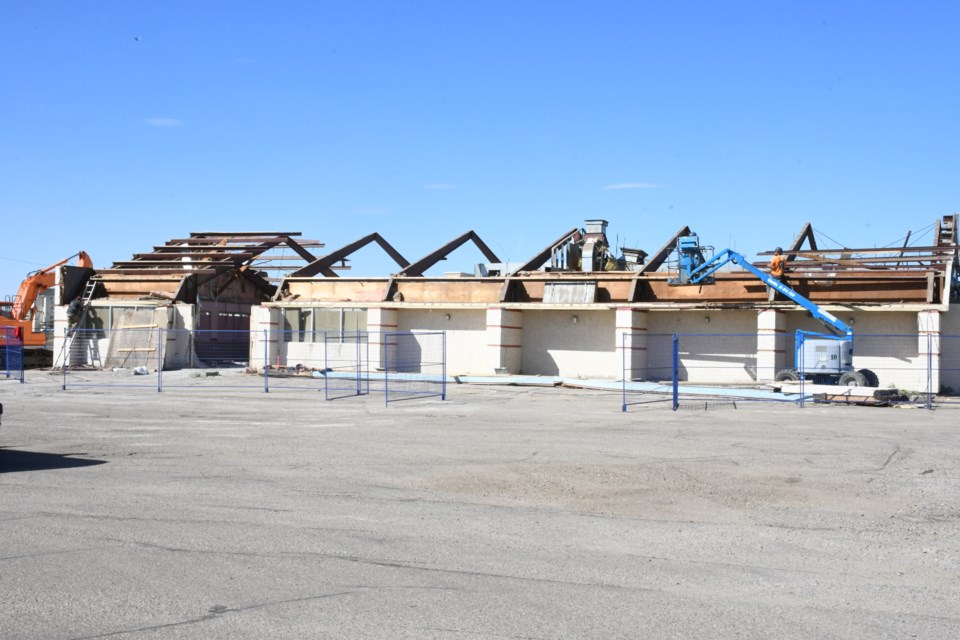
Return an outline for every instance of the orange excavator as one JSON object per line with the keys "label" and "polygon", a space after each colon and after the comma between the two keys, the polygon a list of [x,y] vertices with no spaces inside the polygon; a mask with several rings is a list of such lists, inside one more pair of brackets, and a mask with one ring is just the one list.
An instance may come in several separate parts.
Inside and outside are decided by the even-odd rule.
{"label": "orange excavator", "polygon": [[68,263],[72,258],[77,258],[77,267],[93,269],[93,263],[89,255],[82,250],[75,254],[45,268],[29,273],[20,285],[16,297],[11,301],[0,302],[0,327],[13,327],[13,332],[23,342],[25,359],[29,352],[33,352],[43,360],[43,355],[48,355],[47,334],[52,331],[53,320],[52,311],[38,306],[38,301],[44,292],[54,286],[56,269]]}

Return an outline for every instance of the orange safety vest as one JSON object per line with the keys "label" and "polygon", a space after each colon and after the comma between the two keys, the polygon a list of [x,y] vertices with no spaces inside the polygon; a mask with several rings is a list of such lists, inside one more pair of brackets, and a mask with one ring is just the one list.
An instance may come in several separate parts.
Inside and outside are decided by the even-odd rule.
{"label": "orange safety vest", "polygon": [[786,260],[786,257],[782,255],[775,255],[772,259],[770,265],[770,273],[775,277],[780,278],[783,274],[783,272]]}

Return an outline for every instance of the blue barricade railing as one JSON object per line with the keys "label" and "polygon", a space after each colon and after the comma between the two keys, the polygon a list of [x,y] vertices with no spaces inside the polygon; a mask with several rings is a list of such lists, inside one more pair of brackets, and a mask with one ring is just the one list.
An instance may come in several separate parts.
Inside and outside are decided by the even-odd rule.
{"label": "blue barricade railing", "polygon": [[371,334],[359,331],[272,331],[166,330],[147,328],[143,329],[71,329],[65,333],[58,359],[63,389],[93,386],[110,386],[200,389],[216,387],[253,388],[267,392],[274,390],[322,391],[326,400],[383,392],[387,403],[409,397],[446,396],[446,341],[444,332]]}
{"label": "blue barricade railing", "polygon": [[382,334],[382,352],[384,393],[387,403],[414,397],[435,396],[446,399],[446,336],[444,332],[389,332]]}
{"label": "blue barricade railing", "polygon": [[857,334],[853,339],[853,371],[828,374],[840,355],[842,341],[811,342],[800,335],[780,331],[767,334],[738,333],[625,333],[621,340],[622,369],[621,408],[668,404],[675,410],[685,403],[696,406],[742,402],[792,402],[803,408],[807,402],[823,403],[866,404],[899,401],[915,402],[931,408],[935,402],[951,402],[956,390],[943,381],[952,381],[960,387],[960,371],[956,365],[960,357],[960,337],[935,334]]}
{"label": "blue barricade railing", "polygon": [[24,346],[15,327],[3,326],[0,330],[0,374],[4,379],[24,382]]}

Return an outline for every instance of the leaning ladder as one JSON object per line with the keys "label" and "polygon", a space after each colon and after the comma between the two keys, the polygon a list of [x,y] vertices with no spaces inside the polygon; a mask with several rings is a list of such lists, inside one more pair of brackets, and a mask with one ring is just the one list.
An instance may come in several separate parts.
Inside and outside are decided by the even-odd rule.
{"label": "leaning ladder", "polygon": [[[86,322],[87,314],[87,309],[95,294],[99,281],[91,278],[87,280],[81,299],[81,304],[78,313],[80,319],[77,324],[69,329],[61,353],[61,365],[64,370],[69,366],[69,355],[79,333],[83,329]],[[91,364],[102,368],[102,364],[99,356],[99,349],[93,348],[91,355],[92,359]]]}

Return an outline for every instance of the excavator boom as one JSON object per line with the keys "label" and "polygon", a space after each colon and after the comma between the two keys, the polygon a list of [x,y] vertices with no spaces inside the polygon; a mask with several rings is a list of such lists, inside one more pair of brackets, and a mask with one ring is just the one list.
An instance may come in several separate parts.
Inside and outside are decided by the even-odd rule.
{"label": "excavator boom", "polygon": [[30,353],[29,360],[35,365],[48,366],[51,359],[48,346],[49,334],[52,330],[53,317],[48,303],[41,303],[41,297],[44,292],[54,286],[57,269],[75,258],[78,267],[92,269],[93,263],[89,255],[83,251],[79,252],[42,269],[30,272],[20,285],[15,299],[11,302],[0,303],[0,326],[12,328],[23,344],[25,357]]}
{"label": "excavator boom", "polygon": [[55,280],[55,270],[72,259],[77,257],[77,267],[93,268],[93,263],[89,255],[82,250],[77,253],[45,268],[30,273],[20,285],[12,307],[11,315],[13,320],[21,321],[26,319],[38,296],[53,285]]}

